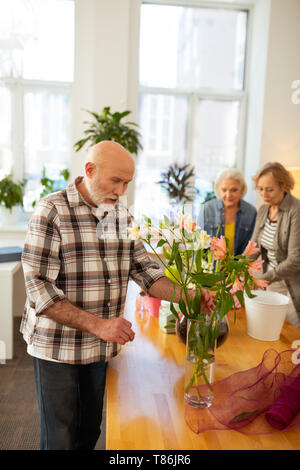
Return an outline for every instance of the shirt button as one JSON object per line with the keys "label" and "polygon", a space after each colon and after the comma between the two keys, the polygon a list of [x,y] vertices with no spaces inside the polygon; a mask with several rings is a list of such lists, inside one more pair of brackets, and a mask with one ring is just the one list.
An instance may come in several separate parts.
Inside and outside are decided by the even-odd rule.
{"label": "shirt button", "polygon": [[107,302],[106,306],[107,305],[108,308],[111,304],[110,303],[110,302]]}
{"label": "shirt button", "polygon": [[111,283],[111,279],[108,279],[107,283],[108,281],[109,285]]}

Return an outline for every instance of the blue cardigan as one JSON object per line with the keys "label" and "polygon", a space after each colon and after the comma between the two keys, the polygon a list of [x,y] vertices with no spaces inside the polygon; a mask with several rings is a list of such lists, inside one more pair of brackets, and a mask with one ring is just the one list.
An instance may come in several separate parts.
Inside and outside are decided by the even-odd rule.
{"label": "blue cardigan", "polygon": [[[243,200],[240,200],[240,207],[236,215],[235,226],[234,249],[234,255],[242,254],[246,247],[252,235],[254,229],[257,212],[255,207]],[[220,227],[219,236],[225,235],[225,214],[223,204],[220,199],[212,199],[202,205],[197,221],[198,225],[208,233],[213,236],[216,236],[219,225]]]}

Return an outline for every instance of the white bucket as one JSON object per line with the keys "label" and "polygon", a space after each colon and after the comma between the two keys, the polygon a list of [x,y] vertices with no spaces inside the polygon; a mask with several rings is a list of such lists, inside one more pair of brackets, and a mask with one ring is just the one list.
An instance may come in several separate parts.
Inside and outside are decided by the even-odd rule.
{"label": "white bucket", "polygon": [[247,323],[248,335],[256,339],[264,341],[275,341],[279,339],[282,327],[285,320],[288,308],[289,299],[287,296],[272,291],[256,290],[251,292],[257,297],[253,298],[249,298],[245,293],[244,301],[245,299],[245,308]]}

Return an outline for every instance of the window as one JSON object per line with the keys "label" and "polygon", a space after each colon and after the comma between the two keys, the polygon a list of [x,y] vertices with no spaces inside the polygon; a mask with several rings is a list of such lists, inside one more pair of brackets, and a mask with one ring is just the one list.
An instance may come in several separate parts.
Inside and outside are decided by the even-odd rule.
{"label": "window", "polygon": [[25,210],[32,210],[31,202],[39,197],[40,189],[40,179],[44,166],[48,177],[58,180],[60,171],[69,166],[70,148],[70,96],[73,79],[74,57],[74,0],[0,0],[0,122],[2,130],[0,140],[0,178],[12,172],[15,179],[26,178],[27,182],[24,203]]}
{"label": "window", "polygon": [[155,218],[168,211],[169,204],[168,197],[156,183],[160,178],[161,171],[176,162],[180,164],[188,163],[194,167],[195,173],[194,211],[197,211],[207,192],[211,191],[214,178],[220,169],[239,165],[242,156],[244,120],[246,100],[245,75],[248,11],[244,10],[214,7],[190,7],[146,3],[141,6],[139,80],[139,123],[141,127],[143,150],[138,156],[136,180],[135,215],[138,220],[142,214],[147,214]]}

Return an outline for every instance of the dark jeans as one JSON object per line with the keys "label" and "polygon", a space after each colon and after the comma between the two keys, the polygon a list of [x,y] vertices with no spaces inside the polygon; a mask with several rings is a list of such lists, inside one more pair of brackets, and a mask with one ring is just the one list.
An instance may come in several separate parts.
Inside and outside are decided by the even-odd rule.
{"label": "dark jeans", "polygon": [[75,365],[55,362],[34,358],[34,369],[40,416],[41,433],[40,438],[40,445],[42,450],[93,450],[100,435],[100,428],[102,417],[103,399],[105,390],[107,362],[102,361],[84,365]]}

